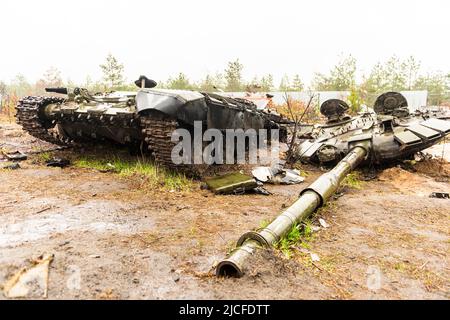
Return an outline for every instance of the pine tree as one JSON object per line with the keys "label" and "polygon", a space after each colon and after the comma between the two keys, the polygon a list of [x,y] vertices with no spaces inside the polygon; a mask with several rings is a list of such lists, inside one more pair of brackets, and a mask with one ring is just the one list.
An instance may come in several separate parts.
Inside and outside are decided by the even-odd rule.
{"label": "pine tree", "polygon": [[226,87],[226,91],[238,91],[242,90],[243,85],[242,84],[242,75],[243,65],[239,62],[239,58],[234,61],[228,63],[228,66],[225,70],[225,78],[227,83]]}
{"label": "pine tree", "polygon": [[117,59],[111,54],[109,54],[106,59],[106,63],[99,65],[103,73],[103,78],[107,86],[111,89],[122,86],[124,82],[123,74],[124,68],[123,64],[119,63]]}

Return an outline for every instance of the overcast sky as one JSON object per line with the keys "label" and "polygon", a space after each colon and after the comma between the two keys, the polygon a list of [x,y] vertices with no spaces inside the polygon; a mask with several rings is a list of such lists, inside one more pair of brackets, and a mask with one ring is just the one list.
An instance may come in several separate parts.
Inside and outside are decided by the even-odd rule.
{"label": "overcast sky", "polygon": [[0,5],[0,79],[8,81],[19,73],[25,75],[30,82],[38,79],[51,65],[61,70],[63,78],[83,83],[88,74],[95,80],[101,77],[99,66],[110,52],[125,65],[125,74],[128,80],[135,80],[141,73],[158,81],[182,71],[195,81],[207,74],[223,70],[228,61],[239,58],[244,66],[244,77],[250,80],[253,75],[273,74],[277,84],[282,75],[298,73],[307,83],[315,72],[325,72],[338,61],[340,55],[352,54],[358,61],[359,74],[369,70],[373,64],[394,54],[402,58],[413,55],[422,62],[422,71],[435,70],[450,71],[449,49],[450,19],[450,0],[397,1],[389,0],[365,1],[350,0],[328,1],[323,0],[299,1],[276,0],[268,1],[221,0],[196,1],[168,0],[161,1],[119,0],[64,1],[48,0],[1,0]]}

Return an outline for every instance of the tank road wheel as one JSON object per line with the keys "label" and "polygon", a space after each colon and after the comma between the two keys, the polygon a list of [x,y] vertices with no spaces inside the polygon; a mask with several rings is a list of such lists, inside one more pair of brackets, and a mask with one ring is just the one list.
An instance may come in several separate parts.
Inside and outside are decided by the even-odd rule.
{"label": "tank road wheel", "polygon": [[55,124],[49,119],[45,119],[44,110],[47,105],[55,103],[63,103],[66,99],[55,97],[28,96],[20,99],[16,107],[16,122],[21,125],[23,129],[36,138],[58,145],[67,145],[71,140],[65,133],[61,126]]}
{"label": "tank road wheel", "polygon": [[181,127],[177,121],[172,119],[147,115],[140,115],[140,121],[144,140],[147,144],[149,150],[152,154],[156,163],[157,164],[169,169],[181,172],[191,177],[200,177],[207,167],[206,165],[200,164],[199,165],[193,164],[177,164],[173,163],[171,155],[172,149],[179,142],[171,142],[171,136],[173,131]]}

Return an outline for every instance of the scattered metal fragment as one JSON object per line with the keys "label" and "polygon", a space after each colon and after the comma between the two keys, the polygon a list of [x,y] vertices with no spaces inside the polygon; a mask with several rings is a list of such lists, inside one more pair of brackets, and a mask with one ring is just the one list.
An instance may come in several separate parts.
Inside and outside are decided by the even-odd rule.
{"label": "scattered metal fragment", "polygon": [[50,167],[58,167],[62,168],[66,167],[70,165],[70,160],[62,158],[54,157],[51,159],[46,161],[46,165]]}
{"label": "scattered metal fragment", "polygon": [[303,182],[304,178],[300,176],[300,172],[295,169],[285,169],[280,166],[275,166],[273,167],[257,167],[252,170],[252,175],[259,181],[264,183],[281,184],[297,184]]}
{"label": "scattered metal fragment", "polygon": [[342,190],[341,192],[337,192],[331,197],[335,200],[341,197],[345,194]]}
{"label": "scattered metal fragment", "polygon": [[275,183],[284,184],[296,184],[300,183],[304,181],[304,178],[300,176],[300,172],[298,170],[294,169],[283,169],[280,173],[276,174],[274,178]]}
{"label": "scattered metal fragment", "polygon": [[9,153],[5,153],[5,155],[8,160],[15,161],[22,161],[27,159],[27,155],[19,151],[14,151],[16,152]]}
{"label": "scattered metal fragment", "polygon": [[[415,154],[414,155],[414,161],[419,162],[425,161],[428,160],[430,160],[434,157],[431,154],[420,151]],[[428,150],[427,148],[425,151]]]}
{"label": "scattered metal fragment", "polygon": [[319,222],[322,227],[324,228],[328,228],[330,226],[324,219],[320,218],[319,217]]}
{"label": "scattered metal fragment", "polygon": [[310,254],[311,260],[312,262],[316,262],[320,261],[320,258],[318,254],[314,253],[311,252]]}
{"label": "scattered metal fragment", "polygon": [[265,187],[259,186],[253,189],[253,191],[254,193],[264,195],[271,195],[272,193],[264,188]]}
{"label": "scattered metal fragment", "polygon": [[49,266],[55,256],[52,254],[44,254],[34,261],[32,266],[23,268],[18,272],[4,284],[3,289],[4,295],[8,298],[33,297],[38,297],[38,296],[46,298],[48,294],[48,288]]}
{"label": "scattered metal fragment", "polygon": [[113,164],[109,163],[108,164],[107,162],[106,167],[105,169],[98,170],[103,173],[112,172],[116,172],[117,170],[117,169]]}
{"label": "scattered metal fragment", "polygon": [[227,174],[221,176],[208,179],[206,182],[210,190],[217,194],[242,194],[247,191],[255,189],[258,185],[255,179],[249,176],[239,172],[235,172]]}
{"label": "scattered metal fragment", "polygon": [[1,169],[5,169],[14,170],[19,169],[21,168],[19,164],[20,163],[10,163],[12,164],[8,164],[1,167]]}
{"label": "scattered metal fragment", "polygon": [[448,199],[450,199],[450,195],[449,193],[441,192],[432,192],[430,196],[430,198]]}
{"label": "scattered metal fragment", "polygon": [[268,182],[273,175],[272,169],[269,167],[265,167],[261,166],[253,169],[252,172],[253,177],[262,182]]}
{"label": "scattered metal fragment", "polygon": [[172,275],[172,279],[174,282],[178,282],[180,279],[180,277],[177,273],[176,275]]}

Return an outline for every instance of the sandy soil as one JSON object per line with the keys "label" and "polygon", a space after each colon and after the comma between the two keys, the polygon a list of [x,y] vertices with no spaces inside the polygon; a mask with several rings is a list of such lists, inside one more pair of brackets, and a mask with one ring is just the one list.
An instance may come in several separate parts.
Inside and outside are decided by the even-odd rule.
{"label": "sandy soil", "polygon": [[[199,182],[191,192],[174,192],[139,188],[133,180],[122,178],[113,173],[102,173],[91,169],[67,168],[50,168],[37,163],[33,155],[16,170],[0,170],[0,285],[41,253],[55,254],[50,270],[48,297],[52,299],[82,298],[123,299],[322,299],[450,299],[449,267],[450,221],[449,200],[429,198],[432,191],[449,192],[448,175],[433,175],[436,159],[415,166],[417,172],[412,173],[399,167],[392,167],[378,172],[375,179],[362,182],[360,188],[344,187],[341,195],[319,211],[312,221],[317,230],[306,244],[307,250],[299,246],[289,259],[278,250],[261,252],[253,258],[252,267],[242,279],[215,278],[212,268],[228,251],[243,232],[257,228],[265,220],[271,220],[296,199],[300,191],[322,173],[319,169],[304,167],[308,174],[305,183],[293,186],[267,186],[273,195],[240,195],[218,196],[200,188]],[[54,147],[25,134],[14,124],[3,122],[0,126],[0,148],[27,152]],[[326,228],[320,227],[317,218],[322,218],[330,225]],[[437,166],[448,173],[449,163],[442,163]],[[317,254],[321,261],[312,261],[311,253]]]}

